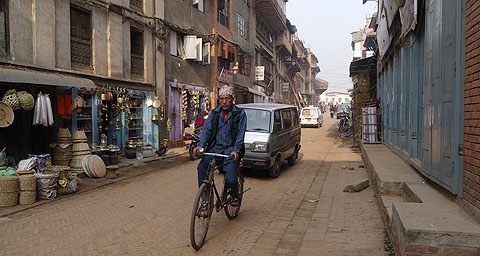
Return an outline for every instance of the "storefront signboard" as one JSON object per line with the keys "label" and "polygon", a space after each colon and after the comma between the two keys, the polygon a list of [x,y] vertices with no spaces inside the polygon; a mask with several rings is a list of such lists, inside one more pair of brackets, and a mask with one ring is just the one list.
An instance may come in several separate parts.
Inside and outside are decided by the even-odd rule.
{"label": "storefront signboard", "polygon": [[219,77],[218,78],[219,81],[225,83],[229,84],[230,83],[233,81],[233,74],[232,72],[228,70],[222,69],[222,70]]}
{"label": "storefront signboard", "polygon": [[289,83],[283,83],[282,90],[283,88],[283,92],[289,92],[290,88]]}
{"label": "storefront signboard", "polygon": [[265,68],[264,66],[256,66],[255,69],[255,80],[258,81],[262,81],[264,80]]}

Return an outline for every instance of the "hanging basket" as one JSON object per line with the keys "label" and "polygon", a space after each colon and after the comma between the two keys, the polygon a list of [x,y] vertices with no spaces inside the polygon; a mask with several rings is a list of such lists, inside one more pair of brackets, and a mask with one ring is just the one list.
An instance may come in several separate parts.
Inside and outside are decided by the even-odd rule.
{"label": "hanging basket", "polygon": [[11,94],[9,95],[5,95],[2,100],[2,102],[3,102],[9,106],[15,111],[20,109],[20,103],[18,99],[16,94]]}
{"label": "hanging basket", "polygon": [[35,104],[35,102],[33,97],[31,94],[24,91],[21,91],[16,94],[19,101],[21,107],[25,110],[31,110],[34,108]]}

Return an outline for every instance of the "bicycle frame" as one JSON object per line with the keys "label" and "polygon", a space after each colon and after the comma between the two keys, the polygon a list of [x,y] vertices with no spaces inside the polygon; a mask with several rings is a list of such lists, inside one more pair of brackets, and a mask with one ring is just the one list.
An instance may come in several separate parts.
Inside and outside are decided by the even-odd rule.
{"label": "bicycle frame", "polygon": [[208,153],[204,153],[207,155],[214,156],[210,162],[209,165],[208,170],[208,180],[205,180],[202,182],[207,184],[212,188],[213,188],[216,198],[215,203],[215,208],[216,212],[218,212],[228,205],[228,203],[232,200],[230,199],[226,200],[228,201],[223,202],[219,192],[218,193],[214,179],[214,172],[220,168],[218,167],[216,163],[215,156],[220,157],[229,158],[232,156],[220,155],[222,154]]}

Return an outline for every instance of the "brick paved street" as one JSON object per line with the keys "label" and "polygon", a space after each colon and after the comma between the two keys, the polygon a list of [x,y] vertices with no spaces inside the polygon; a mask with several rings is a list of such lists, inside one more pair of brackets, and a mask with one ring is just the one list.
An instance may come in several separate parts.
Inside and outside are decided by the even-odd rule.
{"label": "brick paved street", "polygon": [[[73,196],[10,215],[10,221],[0,223],[0,255],[223,255],[383,255],[383,225],[372,189],[356,193],[342,193],[344,186],[367,177],[366,169],[359,167],[363,164],[359,152],[351,149],[350,144],[343,144],[336,137],[336,119],[326,118],[324,126],[319,129],[314,128],[302,129],[302,148],[299,162],[293,167],[285,166],[281,175],[276,179],[270,179],[266,175],[250,171],[246,173],[246,188],[251,187],[250,191],[246,193],[240,214],[235,220],[229,221],[222,212],[214,214],[205,246],[197,253],[193,252],[189,240],[189,222],[193,199],[196,193],[196,162],[189,161],[186,157],[180,157],[169,167]],[[221,183],[219,174],[217,183]]]}

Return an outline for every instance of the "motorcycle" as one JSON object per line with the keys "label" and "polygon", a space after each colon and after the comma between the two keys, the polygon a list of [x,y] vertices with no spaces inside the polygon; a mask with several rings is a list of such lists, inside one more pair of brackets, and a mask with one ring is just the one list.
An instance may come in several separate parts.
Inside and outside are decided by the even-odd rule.
{"label": "motorcycle", "polygon": [[340,132],[344,132],[348,131],[350,125],[349,122],[349,116],[347,115],[342,115],[340,118],[340,122],[338,126]]}
{"label": "motorcycle", "polygon": [[184,136],[185,147],[188,148],[189,152],[190,160],[195,160],[199,158],[199,155],[195,156],[194,151],[195,148],[197,147],[200,140],[200,135],[195,133],[190,133],[186,132]]}

